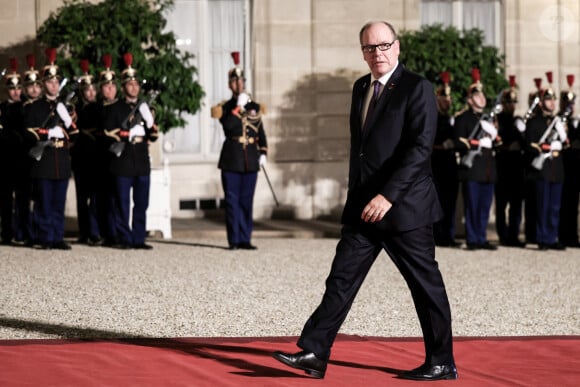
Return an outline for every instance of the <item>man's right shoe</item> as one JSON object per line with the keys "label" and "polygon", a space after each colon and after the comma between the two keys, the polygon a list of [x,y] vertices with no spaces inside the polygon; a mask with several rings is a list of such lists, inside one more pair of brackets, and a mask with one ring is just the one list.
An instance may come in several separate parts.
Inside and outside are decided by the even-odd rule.
{"label": "man's right shoe", "polygon": [[284,353],[276,350],[273,355],[275,359],[291,367],[305,371],[308,374],[316,378],[322,379],[324,377],[327,366],[327,361],[320,360],[311,352],[303,351],[293,354]]}
{"label": "man's right shoe", "polygon": [[455,365],[437,365],[431,366],[425,364],[413,370],[403,372],[399,374],[398,378],[411,380],[422,381],[449,380],[454,380],[458,378],[458,374]]}

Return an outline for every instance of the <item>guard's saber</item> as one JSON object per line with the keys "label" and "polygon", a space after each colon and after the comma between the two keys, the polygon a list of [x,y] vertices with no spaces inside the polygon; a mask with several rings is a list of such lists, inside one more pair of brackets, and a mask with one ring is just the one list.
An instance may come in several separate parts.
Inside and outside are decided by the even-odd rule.
{"label": "guard's saber", "polygon": [[278,206],[279,208],[279,203],[276,196],[265,168],[266,167],[262,165],[262,167],[261,167],[263,171],[269,187],[274,199],[277,208]]}

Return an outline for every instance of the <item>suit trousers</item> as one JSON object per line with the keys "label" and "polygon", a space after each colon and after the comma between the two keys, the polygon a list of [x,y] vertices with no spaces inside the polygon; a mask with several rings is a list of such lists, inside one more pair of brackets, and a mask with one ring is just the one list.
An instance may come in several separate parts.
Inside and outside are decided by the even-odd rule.
{"label": "suit trousers", "polygon": [[552,244],[556,243],[558,236],[559,217],[562,192],[562,183],[555,183],[544,180],[536,180],[536,211],[537,215],[536,224],[536,236],[538,244]]}
{"label": "suit trousers", "polygon": [[378,231],[372,226],[357,227],[345,225],[342,230],[341,238],[337,246],[330,273],[326,281],[326,290],[320,304],[306,323],[297,344],[301,349],[315,353],[321,359],[329,359],[332,345],[341,326],[346,318],[359,289],[381,249],[385,250],[403,276],[410,290],[419,319],[423,334],[426,355],[425,362],[430,365],[453,364],[451,318],[450,307],[443,280],[435,258],[435,250],[432,225],[426,226],[411,231],[401,232]]}

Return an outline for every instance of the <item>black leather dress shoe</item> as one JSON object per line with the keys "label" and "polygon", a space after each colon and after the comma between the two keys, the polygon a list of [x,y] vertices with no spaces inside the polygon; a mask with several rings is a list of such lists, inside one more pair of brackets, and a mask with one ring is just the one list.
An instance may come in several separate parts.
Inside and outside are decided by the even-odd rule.
{"label": "black leather dress shoe", "polygon": [[488,241],[485,241],[484,243],[480,245],[481,247],[481,249],[488,250],[497,250],[497,246],[493,245]]}
{"label": "black leather dress shoe", "polygon": [[302,351],[294,354],[290,354],[277,351],[272,355],[275,359],[291,367],[302,370],[315,378],[323,379],[324,377],[327,366],[327,361],[324,361],[317,358],[314,353],[310,352]]}
{"label": "black leather dress shoe", "polygon": [[240,243],[238,246],[238,248],[248,250],[257,250],[257,247],[249,243]]}
{"label": "black leather dress shoe", "polygon": [[138,244],[133,246],[134,249],[148,250],[152,250],[153,248],[154,247],[150,245],[145,243],[141,243],[143,244]]}
{"label": "black leather dress shoe", "polygon": [[239,249],[238,245],[234,245],[236,244],[232,245],[229,245],[227,249],[230,250],[237,250]]}
{"label": "black leather dress shoe", "polygon": [[455,365],[435,365],[431,366],[425,364],[413,370],[402,372],[398,377],[402,379],[424,381],[447,380],[454,380],[458,378],[457,371]]}
{"label": "black leather dress shoe", "polygon": [[53,243],[52,247],[53,249],[66,250],[71,250],[71,246],[67,243],[63,241],[61,241]]}

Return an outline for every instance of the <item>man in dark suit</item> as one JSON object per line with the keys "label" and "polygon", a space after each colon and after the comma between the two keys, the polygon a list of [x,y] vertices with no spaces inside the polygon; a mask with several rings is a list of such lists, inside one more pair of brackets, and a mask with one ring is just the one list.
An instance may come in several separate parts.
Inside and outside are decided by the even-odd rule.
{"label": "man in dark suit", "polygon": [[394,29],[388,22],[371,22],[362,27],[359,37],[364,59],[372,72],[354,83],[350,116],[351,146],[348,195],[342,218],[343,229],[321,303],[306,323],[297,344],[303,351],[294,354],[275,352],[273,357],[282,362],[318,378],[324,377],[333,342],[367,273],[382,249],[387,252],[405,279],[410,289],[423,331],[426,353],[424,364],[417,368],[399,373],[400,378],[418,380],[457,379],[457,373],[453,357],[450,307],[442,277],[435,259],[433,224],[442,216],[431,172],[430,157],[437,125],[437,110],[433,87],[427,80],[406,70],[398,61],[400,46]]}

